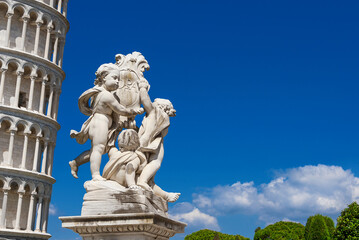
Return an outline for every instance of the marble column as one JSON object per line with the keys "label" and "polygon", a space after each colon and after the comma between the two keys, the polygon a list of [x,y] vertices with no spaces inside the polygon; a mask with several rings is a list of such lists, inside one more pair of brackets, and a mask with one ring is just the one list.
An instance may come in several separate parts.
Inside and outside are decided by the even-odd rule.
{"label": "marble column", "polygon": [[22,33],[22,37],[21,46],[20,48],[23,52],[25,49],[26,35],[28,23],[29,21],[29,17],[27,16],[23,16],[25,17],[22,17],[23,24]]}
{"label": "marble column", "polygon": [[47,171],[47,175],[51,176],[52,174],[52,170],[53,162],[54,152],[55,144],[53,141],[51,144],[50,142],[49,149],[49,154],[48,158],[49,158],[48,162]]}
{"label": "marble column", "polygon": [[3,197],[2,208],[0,219],[0,228],[5,228],[6,226],[5,227],[5,222],[7,207],[8,193],[10,189],[3,189],[4,195]]}
{"label": "marble column", "polygon": [[51,117],[51,114],[53,102],[54,89],[53,82],[51,82],[50,85],[50,93],[48,102],[47,111],[46,115],[49,117]]}
{"label": "marble column", "polygon": [[67,15],[67,12],[68,0],[64,0],[63,9],[63,15],[66,19]]}
{"label": "marble column", "polygon": [[24,141],[23,145],[22,158],[20,167],[21,169],[25,169],[26,167],[26,162],[28,147],[28,138],[31,133],[30,131],[26,131],[25,133],[24,131]]}
{"label": "marble column", "polygon": [[45,233],[47,232],[48,215],[49,210],[50,198],[49,196],[45,196],[44,199],[44,212],[43,210],[44,214],[42,224],[42,232]]}
{"label": "marble column", "polygon": [[38,208],[36,222],[35,232],[41,232],[40,226],[41,228],[41,222],[43,207],[43,196],[41,195],[40,194],[38,204]]}
{"label": "marble column", "polygon": [[35,148],[33,162],[33,167],[32,171],[37,171],[38,166],[39,154],[40,140],[39,138],[41,137],[37,136],[36,135],[36,139]]}
{"label": "marble column", "polygon": [[7,160],[5,164],[7,166],[11,166],[12,168],[13,163],[12,158],[14,146],[14,141],[15,133],[17,129],[10,129],[10,136],[8,152],[8,156]]}
{"label": "marble column", "polygon": [[37,55],[38,55],[39,42],[41,27],[43,23],[43,22],[38,20],[37,22],[36,20],[36,32],[35,37],[34,50],[34,54]]}
{"label": "marble column", "polygon": [[61,14],[62,4],[62,0],[58,0],[58,4],[57,9]]}
{"label": "marble column", "polygon": [[32,102],[33,104],[34,91],[34,87],[36,79],[36,76],[32,75],[31,74],[30,79],[31,80],[30,87],[29,98],[28,105],[27,109],[30,110],[32,110],[33,105]]}
{"label": "marble column", "polygon": [[46,84],[48,80],[48,78],[46,75],[44,78],[43,76],[41,88],[40,99],[39,113],[42,114],[44,114],[44,105],[45,101],[44,103],[45,96]]}
{"label": "marble column", "polygon": [[61,67],[62,67],[63,59],[64,48],[65,44],[65,40],[62,38],[58,41],[60,41],[59,46],[59,51],[58,62],[58,66]]}
{"label": "marble column", "polygon": [[0,90],[0,104],[4,104],[3,99],[4,95],[3,97],[5,83],[5,79],[7,68],[1,68],[1,75]]}
{"label": "marble column", "polygon": [[12,21],[13,13],[8,13],[6,14],[7,20],[7,25],[6,32],[5,41],[5,45],[6,47],[10,47],[10,41],[11,25]]}
{"label": "marble column", "polygon": [[48,159],[48,151],[49,139],[45,138],[44,141],[44,150],[43,154],[42,161],[41,173],[45,174],[46,170],[46,167]]}
{"label": "marble column", "polygon": [[32,226],[34,214],[34,205],[35,197],[35,193],[31,193],[29,208],[28,213],[27,225],[26,229],[27,231],[31,231],[32,230]]}
{"label": "marble column", "polygon": [[53,104],[54,105],[53,107],[53,111],[52,118],[56,120],[57,120],[57,118],[58,104],[59,98],[61,91],[62,90],[58,89],[56,90],[55,91],[55,96]]}
{"label": "marble column", "polygon": [[59,37],[57,32],[55,35],[55,41],[54,46],[53,57],[52,62],[55,64],[57,64],[58,46],[59,44]]}
{"label": "marble column", "polygon": [[51,38],[52,27],[52,23],[50,23],[49,25],[48,23],[46,37],[45,49],[44,58],[48,60],[50,60],[49,57],[50,44]]}
{"label": "marble column", "polygon": [[18,106],[19,102],[19,99],[21,84],[22,79],[24,72],[20,71],[18,71],[16,72],[17,76],[16,87],[15,92],[15,96],[14,107],[20,107]]}
{"label": "marble column", "polygon": [[23,198],[25,191],[19,191],[18,194],[19,194],[18,197],[18,202],[17,207],[15,228],[17,230],[21,229],[20,228],[20,222],[21,218],[22,206]]}

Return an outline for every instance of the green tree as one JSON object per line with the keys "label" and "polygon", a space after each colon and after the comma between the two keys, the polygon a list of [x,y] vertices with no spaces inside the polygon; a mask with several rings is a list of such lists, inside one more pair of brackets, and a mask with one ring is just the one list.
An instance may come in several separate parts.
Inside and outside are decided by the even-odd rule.
{"label": "green tree", "polygon": [[324,216],[324,217],[326,224],[327,227],[329,232],[330,238],[333,239],[335,227],[334,222],[335,221],[331,220],[333,219],[327,216]]}
{"label": "green tree", "polygon": [[206,229],[205,229],[193,233],[185,237],[185,240],[209,240],[213,239],[224,240],[251,240],[248,238],[246,238],[240,235],[231,235],[218,232]]}
{"label": "green tree", "polygon": [[334,232],[334,239],[337,240],[350,240],[359,239],[359,207],[358,203],[354,202],[353,203],[343,210],[337,220],[337,226]]}
{"label": "green tree", "polygon": [[333,220],[329,217],[320,215],[321,214],[317,214],[308,218],[307,221],[305,228],[305,239],[308,240],[328,240],[332,239],[334,228],[334,224]]}
{"label": "green tree", "polygon": [[219,234],[217,233],[213,239],[214,240],[220,240]]}
{"label": "green tree", "polygon": [[268,240],[266,239],[275,240],[304,240],[304,236],[305,228],[302,224],[298,223],[290,222],[285,222],[281,221],[271,225],[268,225],[266,228],[255,231],[254,240]]}

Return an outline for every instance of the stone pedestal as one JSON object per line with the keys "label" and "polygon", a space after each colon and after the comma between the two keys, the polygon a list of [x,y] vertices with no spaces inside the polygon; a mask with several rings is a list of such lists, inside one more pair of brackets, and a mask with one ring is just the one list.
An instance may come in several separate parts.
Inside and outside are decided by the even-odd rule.
{"label": "stone pedestal", "polygon": [[178,233],[183,233],[186,224],[181,222],[175,221],[161,215],[152,213],[127,213],[123,214],[84,216],[59,217],[62,222],[62,227],[70,229],[77,233],[85,240],[162,240],[166,240]]}

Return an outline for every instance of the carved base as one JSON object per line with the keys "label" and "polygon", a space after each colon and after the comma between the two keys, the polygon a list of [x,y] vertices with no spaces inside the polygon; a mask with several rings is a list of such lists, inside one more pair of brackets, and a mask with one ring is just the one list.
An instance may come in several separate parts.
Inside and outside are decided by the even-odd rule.
{"label": "carved base", "polygon": [[111,214],[136,213],[155,213],[167,217],[168,205],[166,201],[152,192],[146,191],[142,189],[134,190],[127,189],[116,182],[108,180],[109,181],[87,181],[84,185],[87,192],[84,196],[84,200],[82,209],[81,216],[106,215]]}
{"label": "carved base", "polygon": [[59,217],[62,222],[62,227],[70,229],[77,233],[85,240],[156,240],[166,240],[178,233],[183,233],[186,225],[185,223],[179,222],[157,214],[147,213],[138,213],[134,214],[118,214],[102,216],[83,216]]}

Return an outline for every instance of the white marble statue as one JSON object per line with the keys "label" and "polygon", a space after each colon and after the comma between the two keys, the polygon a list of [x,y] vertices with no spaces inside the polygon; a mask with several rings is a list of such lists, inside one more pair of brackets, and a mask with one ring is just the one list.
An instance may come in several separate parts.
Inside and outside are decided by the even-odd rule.
{"label": "white marble statue", "polygon": [[[169,117],[175,116],[176,111],[169,100],[156,98],[153,103],[148,94],[150,86],[142,73],[150,67],[141,53],[134,52],[125,56],[120,54],[116,55],[116,64],[102,64],[96,73],[95,87],[84,92],[79,99],[80,112],[91,117],[82,125],[81,132],[71,131],[71,137],[76,138],[78,143],[83,144],[89,138],[92,144],[91,150],[85,151],[73,160],[69,162],[72,175],[77,178],[78,167],[85,163],[90,162],[92,180],[85,183],[87,193],[84,198],[83,213],[88,214],[96,214],[101,205],[108,205],[108,213],[114,213],[114,211],[143,208],[143,203],[149,209],[166,213],[167,209],[157,198],[162,199],[166,202],[175,202],[181,194],[162,190],[154,181],[155,175],[162,163],[164,154],[163,140],[167,133],[170,125]],[[118,201],[124,205],[123,194],[135,194],[124,189],[136,192],[138,204],[120,207],[113,207],[114,203]],[[100,166],[102,155],[108,153],[109,161],[104,168],[102,176],[100,174]],[[135,116],[147,112],[139,129],[136,125]],[[141,199],[141,192],[148,192],[145,203]],[[118,149],[115,145],[115,139],[118,134]],[[117,200],[116,196],[122,198]]]}
{"label": "white marble statue", "polygon": [[[113,120],[118,119],[118,114],[121,115],[129,116],[143,113],[143,109],[126,109],[111,92],[116,90],[118,88],[119,70],[118,66],[114,64],[104,64],[99,67],[96,73],[95,87],[92,88],[84,92],[79,99],[79,105],[80,111],[86,115],[91,115],[83,125],[80,132],[72,130],[70,135],[77,140],[78,143],[83,144],[90,138],[92,145],[89,156],[91,172],[93,180],[103,180],[100,174],[100,167],[102,155],[105,153],[106,146],[109,144],[109,140],[113,139],[113,134],[116,129],[116,124]],[[91,97],[91,104],[89,107],[88,102]]]}

